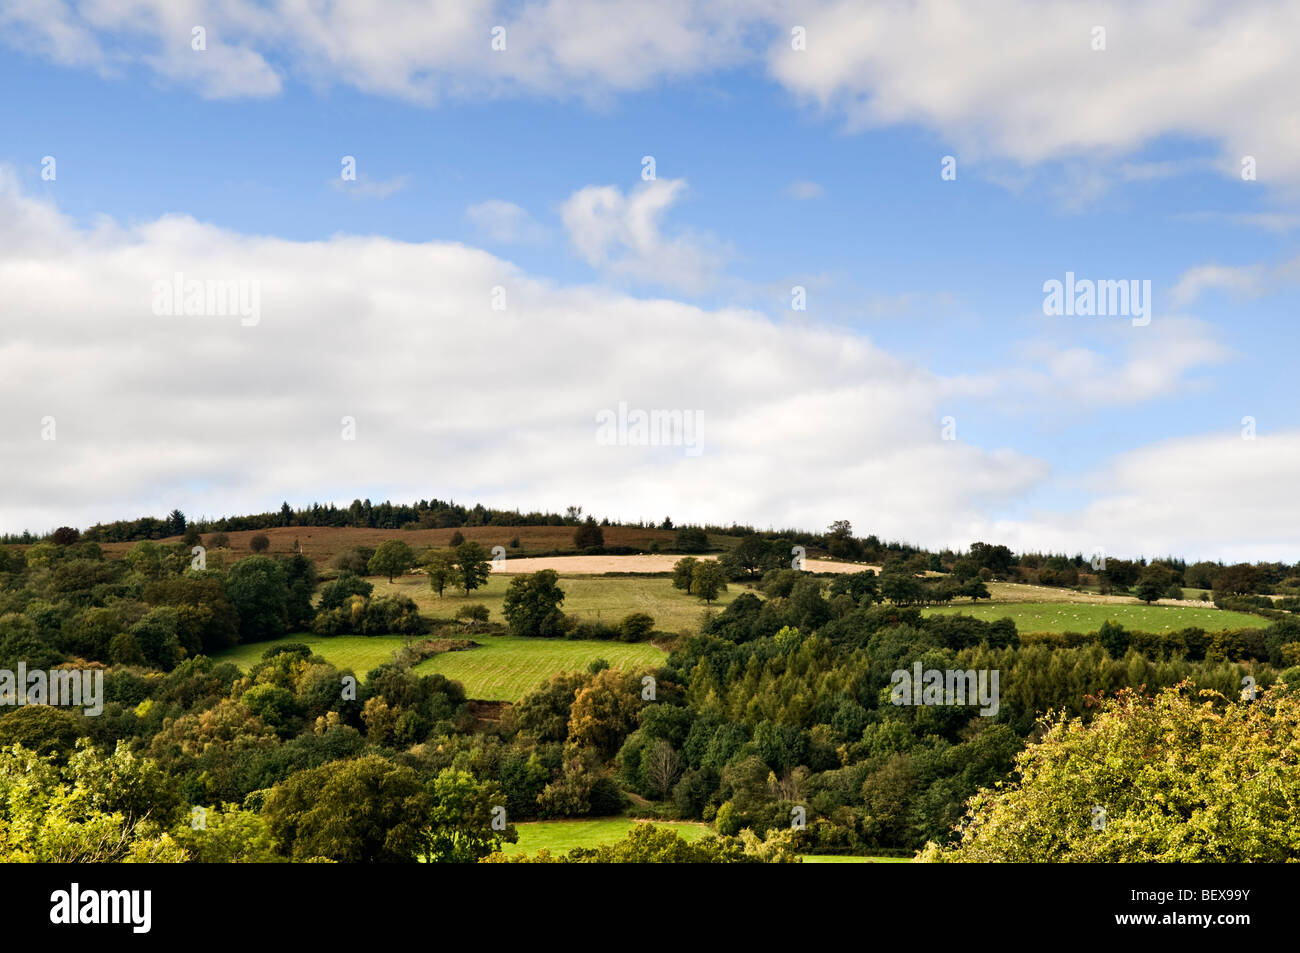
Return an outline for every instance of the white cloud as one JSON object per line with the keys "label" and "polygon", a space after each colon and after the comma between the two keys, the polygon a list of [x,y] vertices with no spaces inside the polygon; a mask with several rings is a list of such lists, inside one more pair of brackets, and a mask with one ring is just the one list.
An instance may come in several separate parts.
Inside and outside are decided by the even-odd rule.
{"label": "white cloud", "polygon": [[[952,525],[974,519],[986,503],[1023,493],[1046,473],[1038,460],[940,440],[939,405],[958,385],[886,354],[858,336],[814,327],[791,328],[744,310],[707,310],[668,299],[642,300],[593,287],[556,287],[472,247],[345,236],[310,243],[246,236],[177,216],[126,228],[107,222],[87,231],[5,183],[0,189],[0,287],[5,290],[7,332],[0,353],[7,426],[0,435],[0,467],[6,473],[0,527],[44,529],[180,508],[191,515],[260,510],[289,501],[446,497],[509,506],[558,508],[574,502],[611,517],[755,522],[816,527],[841,517],[888,536],[947,538]],[[260,281],[261,320],[244,327],[237,318],[155,316],[152,286],[180,272],[189,279]],[[703,419],[698,457],[679,447],[601,446],[595,415],[622,402],[633,408],[700,411]],[[357,441],[341,440],[342,417],[356,418]],[[41,419],[55,417],[57,440],[41,441]],[[508,309],[492,311],[492,288],[505,287]]]}
{"label": "white cloud", "polygon": [[[772,45],[768,62],[775,77],[790,89],[825,109],[844,114],[854,129],[912,122],[934,130],[959,147],[958,158],[1009,158],[1026,165],[1083,154],[1101,158],[1131,153],[1165,135],[1205,138],[1218,143],[1220,169],[1237,176],[1242,155],[1256,156],[1260,181],[1300,181],[1300,122],[1284,92],[1300,83],[1300,66],[1291,40],[1300,30],[1300,5],[1293,3],[1239,4],[1194,0],[1174,6],[1159,0],[1090,3],[1085,10],[1075,3],[1008,0],[993,4],[972,4],[956,0],[870,5],[838,0],[814,6],[794,21],[807,27],[807,50],[796,51],[785,36]],[[1106,51],[1092,49],[1093,27],[1106,28]],[[1170,172],[1149,167],[1137,174]]]}
{"label": "white cloud", "polygon": [[1300,503],[1293,489],[1300,481],[1300,431],[1259,432],[1255,440],[1244,439],[1229,413],[1222,433],[1169,441],[1126,453],[1082,479],[1099,497],[1075,513],[1042,513],[1025,521],[976,523],[969,527],[969,538],[993,538],[1018,548],[1044,548],[1072,553],[1098,546],[1113,555],[1181,556],[1190,560],[1219,559],[1229,562],[1268,559],[1294,563],[1298,558],[1295,527],[1300,520]]}
{"label": "white cloud", "polygon": [[[792,0],[663,0],[654,4],[609,3],[602,0],[540,0],[523,5],[497,0],[411,0],[382,6],[239,0],[63,0],[0,0],[0,38],[63,64],[119,73],[135,63],[213,98],[275,95],[289,77],[321,87],[342,85],[423,104],[507,95],[570,96],[595,103],[657,83],[761,64],[788,90],[859,127],[920,123],[959,147],[959,159],[1005,159],[1026,165],[1076,157],[1121,159],[1166,136],[1209,141],[1216,168],[1238,177],[1242,156],[1256,157],[1260,182],[1300,186],[1300,122],[1287,91],[1300,86],[1300,64],[1292,40],[1300,31],[1300,3],[1241,4],[1216,0],[1110,0],[1083,7],[1064,0],[1008,0],[978,4],[955,0],[866,5],[850,0],[797,3]],[[1204,168],[1205,161],[1121,163],[1102,179],[1150,179]],[[207,28],[208,50],[192,51],[189,32],[196,23]],[[796,24],[806,28],[806,50],[792,50],[789,30]],[[1106,28],[1106,51],[1092,49],[1092,29]],[[491,30],[505,27],[506,49],[493,51]],[[1079,187],[1095,189],[1100,183],[1084,176]]]}
{"label": "white cloud", "polygon": [[542,241],[547,235],[546,229],[523,208],[513,203],[497,199],[492,199],[467,207],[466,217],[475,228],[494,241],[502,243],[526,243]]}
{"label": "white cloud", "polygon": [[1220,341],[1212,326],[1192,318],[1159,315],[1149,326],[1134,328],[1126,323],[1112,330],[1110,353],[1073,343],[1063,345],[1061,336],[1025,342],[1018,349],[1022,367],[999,376],[1013,391],[1028,390],[1038,402],[1045,399],[1079,402],[1094,406],[1135,404],[1180,393],[1187,385],[1191,371],[1225,362],[1233,355]]}
{"label": "white cloud", "polygon": [[614,186],[588,186],[574,193],[562,206],[561,218],[576,250],[589,264],[613,275],[637,281],[695,291],[709,287],[729,253],[715,238],[683,231],[668,237],[660,230],[664,215],[686,189],[685,179],[642,181],[626,194]]}

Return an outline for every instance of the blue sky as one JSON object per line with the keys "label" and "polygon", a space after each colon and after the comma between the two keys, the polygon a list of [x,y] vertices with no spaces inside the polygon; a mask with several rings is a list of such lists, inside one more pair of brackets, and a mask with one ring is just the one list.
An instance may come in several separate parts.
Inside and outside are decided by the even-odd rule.
{"label": "blue sky", "polygon": [[[1021,548],[1298,560],[1290,518],[1298,457],[1293,341],[1300,162],[1289,59],[1260,49],[1239,78],[1197,63],[1213,37],[1293,22],[1294,4],[1252,6],[1247,18],[1204,4],[1205,35],[1172,23],[1159,3],[1097,8],[1113,44],[1096,51],[1074,17],[1007,4],[994,36],[1024,30],[1016,55],[970,43],[961,60],[940,59],[951,39],[926,32],[937,5],[901,6],[888,43],[874,19],[854,43],[822,44],[858,28],[851,5],[755,5],[744,37],[711,8],[671,3],[654,24],[623,24],[602,5],[477,5],[469,23],[432,4],[418,29],[450,28],[408,48],[393,17],[357,28],[296,23],[279,4],[185,4],[117,22],[111,5],[57,4],[38,15],[12,0],[0,4],[0,160],[12,222],[38,221],[34,253],[12,234],[0,280],[13,302],[1,357],[21,412],[6,430],[4,452],[31,477],[0,509],[9,530],[181,509],[212,514],[354,496],[447,496],[529,508],[581,502],[602,515],[818,526],[848,516],[860,531],[948,546],[992,536]],[[329,284],[315,310],[283,314],[279,332],[143,329],[132,322],[125,273],[138,265],[145,285],[181,267],[230,278],[293,282]],[[595,448],[579,422],[622,399],[647,408],[698,407],[720,437],[695,462],[660,447]],[[450,338],[418,325],[417,308],[481,265],[538,309],[510,332],[490,313],[465,316]],[[1070,271],[1081,278],[1150,280],[1153,318],[1045,316],[1042,283]],[[209,379],[193,397],[230,425],[193,433],[143,381],[179,354]],[[366,449],[303,442],[300,453],[320,463],[246,467],[239,458],[268,458],[349,408],[365,405]],[[78,396],[43,390],[51,373],[101,334],[105,365]],[[35,464],[30,443],[44,403],[59,405],[77,454]],[[317,381],[312,348],[356,355],[325,398],[288,406]],[[53,324],[43,312],[78,281],[103,294],[103,316],[65,308]],[[446,273],[392,275],[382,262],[395,246],[415,260],[431,248]],[[484,389],[504,406],[539,405],[526,433],[509,412],[475,416]],[[527,37],[525,50],[486,52],[487,24]],[[384,371],[394,352],[427,348],[429,378],[417,369]],[[92,426],[90,410],[149,421],[148,433]],[[1259,179],[1243,182],[1236,165],[1257,128]],[[790,23],[809,22],[806,51],[784,49]],[[956,418],[955,460],[937,442],[943,417]],[[208,23],[208,50],[189,50],[189,23]],[[1205,84],[1241,92],[1236,104],[1205,101]],[[358,268],[324,263],[354,239]],[[167,462],[123,464],[122,454],[158,454],[178,446]],[[61,497],[89,467],[104,482]],[[242,415],[288,428],[279,434],[234,422]],[[385,311],[390,279],[411,299]],[[340,179],[341,157],[355,156],[359,180]],[[807,311],[790,310],[792,286],[807,288]],[[680,51],[676,30],[699,39],[694,57]],[[939,178],[943,156],[957,157],[956,181]],[[405,419],[410,402],[430,411],[418,426]],[[41,179],[45,155],[57,158],[56,180]],[[641,179],[645,155],[655,157],[656,181]],[[171,234],[179,215],[201,234]],[[911,60],[942,64],[917,78]],[[619,350],[602,374],[582,372]],[[501,455],[486,471],[465,461]],[[358,313],[323,314],[352,301]]]}

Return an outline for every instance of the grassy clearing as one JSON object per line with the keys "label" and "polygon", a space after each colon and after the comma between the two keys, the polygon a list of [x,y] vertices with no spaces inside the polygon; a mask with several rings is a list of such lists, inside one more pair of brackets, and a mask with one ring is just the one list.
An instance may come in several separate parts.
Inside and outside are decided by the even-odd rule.
{"label": "grassy clearing", "polygon": [[928,608],[924,614],[966,614],[988,622],[1010,616],[1020,632],[1060,632],[1071,631],[1085,633],[1095,631],[1107,620],[1118,622],[1128,629],[1153,632],[1170,631],[1195,626],[1211,632],[1234,628],[1265,627],[1270,623],[1262,617],[1236,612],[1189,607],[1115,603],[1100,604],[1057,602],[1037,602],[1033,603],[1000,603]]}
{"label": "grassy clearing", "polygon": [[[534,854],[545,848],[558,856],[579,847],[592,848],[616,842],[624,837],[639,823],[654,823],[657,827],[668,828],[690,842],[714,832],[710,825],[697,822],[659,821],[647,822],[625,817],[584,820],[567,820],[524,822],[516,825],[519,837],[517,844],[505,846],[503,852],[510,855],[521,854]],[[911,858],[816,855],[801,855],[804,863],[908,863]]]}
{"label": "grassy clearing", "polygon": [[[706,607],[700,599],[673,588],[669,577],[616,577],[581,575],[561,575],[559,584],[566,596],[561,609],[567,614],[594,621],[598,620],[613,625],[632,612],[644,612],[654,617],[656,628],[666,632],[697,632]],[[503,600],[512,576],[493,574],[484,587],[465,597],[459,590],[448,589],[440,599],[433,591],[423,574],[398,577],[391,584],[384,578],[370,577],[377,595],[398,593],[411,597],[425,616],[450,620],[461,606],[478,603],[489,608],[491,621],[504,623]],[[732,584],[713,605],[712,612],[728,604],[745,589],[740,584]]]}
{"label": "grassy clearing", "polygon": [[466,651],[442,653],[420,663],[412,670],[420,675],[438,673],[462,683],[469,697],[484,700],[514,701],[535,690],[556,673],[586,669],[595,659],[605,659],[613,668],[634,669],[656,667],[664,661],[666,653],[646,643],[632,643],[523,638],[475,634],[471,637],[482,646]]}
{"label": "grassy clearing", "polygon": [[380,665],[391,660],[394,652],[402,647],[404,640],[399,636],[377,636],[373,637],[350,635],[323,637],[308,633],[289,635],[277,640],[240,645],[216,655],[216,660],[233,662],[245,671],[259,661],[267,650],[279,644],[300,643],[308,645],[314,653],[323,657],[340,669],[350,669],[360,676]]}
{"label": "grassy clearing", "polygon": [[[489,700],[516,701],[560,671],[585,670],[592,661],[603,658],[616,668],[637,668],[659,666],[667,654],[647,643],[532,639],[474,634],[473,639],[483,644],[479,648],[437,655],[418,664],[413,671],[419,674],[439,673],[461,682],[469,698]],[[300,633],[272,641],[238,646],[216,656],[219,661],[231,661],[246,671],[274,645],[299,641],[338,667],[351,669],[360,676],[389,660],[404,643],[402,636],[340,636],[324,637]]]}
{"label": "grassy clearing", "polygon": [[[626,836],[640,820],[623,817],[583,820],[567,820],[523,822],[516,825],[519,837],[518,843],[503,847],[506,854],[534,854],[545,847],[555,854],[562,854],[579,847],[591,848],[616,842]],[[670,829],[688,841],[694,841],[713,831],[708,824],[693,822],[654,821],[655,826]]]}

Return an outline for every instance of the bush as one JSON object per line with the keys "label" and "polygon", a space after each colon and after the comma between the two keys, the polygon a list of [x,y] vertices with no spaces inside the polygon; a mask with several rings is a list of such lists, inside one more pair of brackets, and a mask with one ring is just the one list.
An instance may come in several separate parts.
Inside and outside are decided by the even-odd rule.
{"label": "bush", "polygon": [[455,612],[455,619],[473,622],[486,623],[489,618],[489,611],[487,607],[481,604],[464,605]]}
{"label": "bush", "polygon": [[627,616],[619,623],[618,630],[620,640],[626,642],[638,642],[647,640],[654,631],[654,618],[646,613],[632,613]]}
{"label": "bush", "polygon": [[270,543],[269,539],[265,534],[259,533],[251,537],[249,541],[249,549],[254,553],[260,554],[265,552],[269,549]]}
{"label": "bush", "polygon": [[227,532],[216,532],[209,535],[205,546],[209,549],[229,548],[230,542]]}

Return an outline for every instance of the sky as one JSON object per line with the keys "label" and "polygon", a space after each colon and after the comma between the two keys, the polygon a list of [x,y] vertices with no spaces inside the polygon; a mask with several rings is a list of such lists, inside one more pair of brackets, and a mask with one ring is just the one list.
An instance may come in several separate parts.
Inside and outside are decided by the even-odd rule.
{"label": "sky", "polygon": [[[935,548],[987,540],[1029,550],[1155,558],[1300,561],[1300,438],[1293,338],[1300,265],[1299,3],[818,2],[396,2],[381,4],[167,0],[0,0],[0,530],[19,533],[183,510],[193,519],[334,501],[437,498],[526,510],[581,506],[600,517],[819,529],[847,518],[858,532]],[[1050,286],[1070,276],[1135,291],[1127,306],[1048,314]],[[638,413],[693,423],[690,429],[639,430]],[[228,303],[205,293],[219,283],[244,295]]]}

